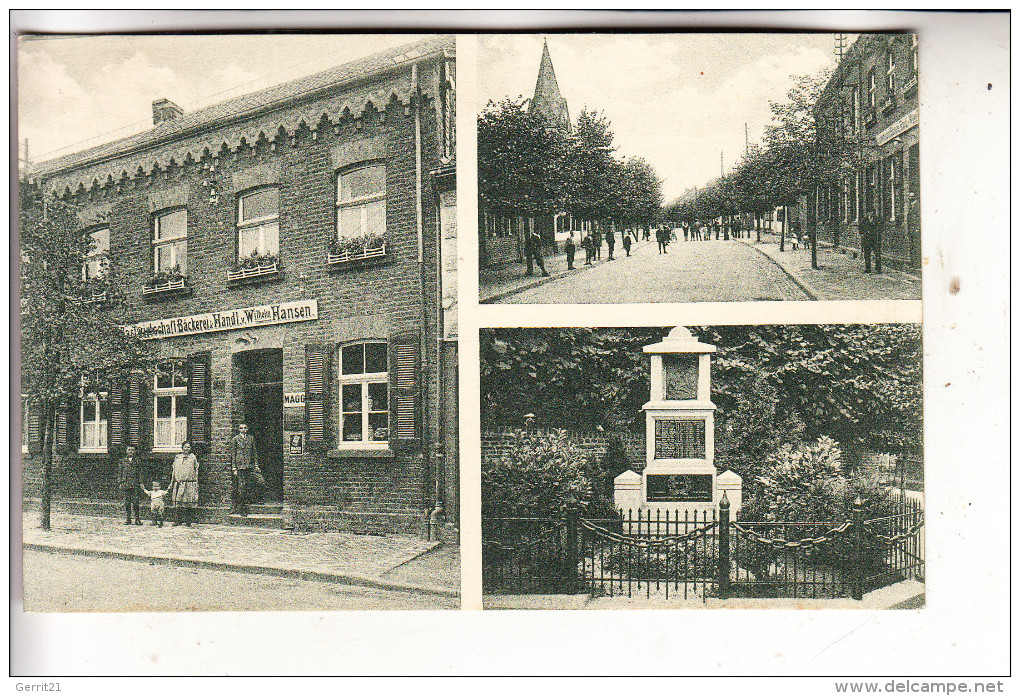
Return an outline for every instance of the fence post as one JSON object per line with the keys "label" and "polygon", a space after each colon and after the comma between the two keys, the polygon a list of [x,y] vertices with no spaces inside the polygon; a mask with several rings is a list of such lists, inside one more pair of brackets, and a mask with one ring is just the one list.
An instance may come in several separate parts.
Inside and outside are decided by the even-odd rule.
{"label": "fence post", "polygon": [[864,576],[863,551],[863,499],[858,495],[853,502],[852,520],[854,564],[852,595],[855,600],[861,600],[863,595]]}
{"label": "fence post", "polygon": [[730,552],[729,543],[730,503],[724,490],[719,506],[718,560],[718,590],[720,598],[726,598],[729,590],[730,574]]}
{"label": "fence post", "polygon": [[568,580],[572,592],[577,589],[577,569],[579,556],[578,541],[578,517],[576,509],[572,508],[567,510],[566,519],[566,557]]}

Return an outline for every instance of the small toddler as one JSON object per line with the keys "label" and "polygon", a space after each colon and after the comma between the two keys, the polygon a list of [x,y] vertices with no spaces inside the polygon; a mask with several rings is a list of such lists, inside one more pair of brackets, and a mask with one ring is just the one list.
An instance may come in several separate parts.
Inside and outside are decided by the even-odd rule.
{"label": "small toddler", "polygon": [[164,498],[168,491],[161,489],[161,485],[159,481],[153,481],[151,491],[142,486],[142,490],[150,497],[150,506],[152,517],[151,525],[156,526],[163,527],[163,522],[165,510],[165,503]]}

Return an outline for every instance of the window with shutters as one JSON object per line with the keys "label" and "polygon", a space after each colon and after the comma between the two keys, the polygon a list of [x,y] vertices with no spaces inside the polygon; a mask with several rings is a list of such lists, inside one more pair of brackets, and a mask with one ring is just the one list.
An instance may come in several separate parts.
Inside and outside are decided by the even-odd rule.
{"label": "window with shutters", "polygon": [[366,342],[340,347],[340,374],[339,381],[341,446],[350,444],[387,446],[389,438],[389,395],[387,363],[387,342]]}
{"label": "window with shutters", "polygon": [[874,109],[877,103],[877,91],[875,70],[873,69],[868,72],[867,81],[867,104],[869,108]]}
{"label": "window with shutters", "polygon": [[887,92],[891,96],[895,90],[895,53],[891,48],[886,52],[885,59],[885,80]]}
{"label": "window with shutters", "polygon": [[187,436],[189,405],[187,393],[188,382],[185,362],[181,360],[159,362],[153,380],[153,451],[176,451]]}
{"label": "window with shutters", "polygon": [[105,379],[98,372],[81,377],[80,388],[79,435],[79,452],[104,453],[108,451],[109,393],[108,386]]}

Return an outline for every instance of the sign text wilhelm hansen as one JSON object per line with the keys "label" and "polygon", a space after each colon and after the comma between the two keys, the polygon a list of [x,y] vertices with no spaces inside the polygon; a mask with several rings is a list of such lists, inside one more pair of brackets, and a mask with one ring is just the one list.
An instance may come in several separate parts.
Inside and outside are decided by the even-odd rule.
{"label": "sign text wilhelm hansen", "polygon": [[127,332],[145,340],[240,329],[252,328],[269,325],[317,319],[317,299],[272,304],[151,321],[142,322],[124,327]]}

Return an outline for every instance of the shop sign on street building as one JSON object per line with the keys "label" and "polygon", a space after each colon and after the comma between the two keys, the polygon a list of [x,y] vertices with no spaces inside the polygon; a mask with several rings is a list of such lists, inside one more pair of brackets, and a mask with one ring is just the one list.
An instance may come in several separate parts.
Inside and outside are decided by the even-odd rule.
{"label": "shop sign on street building", "polygon": [[151,321],[142,322],[124,327],[127,332],[136,335],[142,340],[146,340],[241,329],[247,329],[270,325],[294,322],[317,320],[317,299],[279,303]]}

